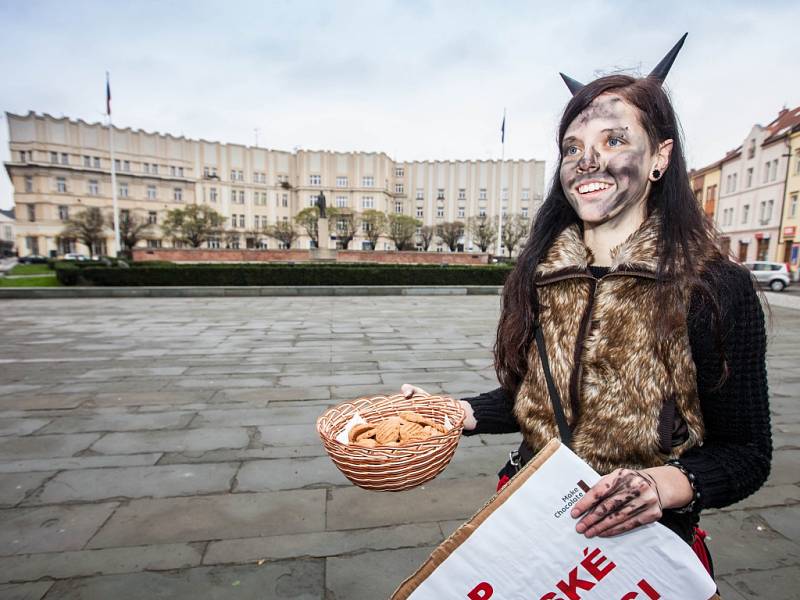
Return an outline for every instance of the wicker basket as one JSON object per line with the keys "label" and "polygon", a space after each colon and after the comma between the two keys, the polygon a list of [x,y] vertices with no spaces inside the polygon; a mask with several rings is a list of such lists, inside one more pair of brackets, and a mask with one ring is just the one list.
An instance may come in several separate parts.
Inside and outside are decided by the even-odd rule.
{"label": "wicker basket", "polygon": [[[317,419],[317,430],[331,459],[348,479],[361,488],[382,491],[400,491],[415,487],[434,478],[448,465],[454,453],[462,432],[465,414],[458,401],[448,397],[433,395],[415,395],[410,398],[398,395],[362,398],[330,408]],[[413,411],[444,425],[445,414],[453,427],[444,434],[435,435],[423,441],[409,442],[393,447],[368,448],[340,443],[335,438],[357,411],[368,423],[397,415],[402,411]]]}

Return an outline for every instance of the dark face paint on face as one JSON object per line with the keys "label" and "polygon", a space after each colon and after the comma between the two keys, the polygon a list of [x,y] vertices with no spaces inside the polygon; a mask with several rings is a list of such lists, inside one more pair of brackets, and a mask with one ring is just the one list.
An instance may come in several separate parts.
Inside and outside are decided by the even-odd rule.
{"label": "dark face paint on face", "polygon": [[[648,190],[648,176],[654,157],[646,133],[637,118],[638,111],[618,96],[604,94],[595,99],[569,126],[564,137],[560,175],[562,185],[567,198],[580,218],[587,223],[599,224],[609,221],[644,201]],[[582,188],[588,184],[599,184],[600,189]]]}

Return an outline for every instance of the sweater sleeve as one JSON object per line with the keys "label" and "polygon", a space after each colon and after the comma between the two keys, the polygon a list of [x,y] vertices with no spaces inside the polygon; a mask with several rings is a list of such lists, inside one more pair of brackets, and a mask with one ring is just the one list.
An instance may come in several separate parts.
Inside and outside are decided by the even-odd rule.
{"label": "sweater sleeve", "polygon": [[477,423],[476,429],[469,431],[464,431],[465,436],[487,433],[511,433],[519,431],[519,426],[512,412],[512,406],[505,391],[502,387],[473,397],[462,399],[472,406]]}
{"label": "sweater sleeve", "polygon": [[727,378],[719,385],[723,369],[723,362],[712,326],[711,309],[705,305],[691,311],[689,327],[693,357],[697,367],[697,385],[706,432],[704,443],[685,452],[679,461],[695,475],[699,496],[699,508],[724,507],[743,499],[759,489],[769,476],[772,450],[766,364],[766,337],[763,311],[749,273],[732,262],[722,266],[718,284],[721,319],[720,337],[724,358],[727,363]]}

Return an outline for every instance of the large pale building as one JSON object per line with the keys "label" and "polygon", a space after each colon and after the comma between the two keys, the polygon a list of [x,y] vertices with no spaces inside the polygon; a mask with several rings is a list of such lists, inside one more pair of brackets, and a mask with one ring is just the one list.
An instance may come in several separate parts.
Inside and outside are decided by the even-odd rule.
{"label": "large pale building", "polygon": [[[170,245],[159,229],[168,210],[194,203],[211,206],[226,218],[226,235],[209,241],[211,247],[254,245],[276,249],[279,242],[247,234],[295,216],[302,209],[313,204],[322,190],[329,206],[360,212],[369,209],[408,215],[434,227],[448,221],[464,221],[473,216],[498,214],[501,204],[505,213],[532,217],[543,200],[545,163],[537,160],[397,162],[384,153],[316,151],[300,150],[293,152],[200,140],[114,127],[114,139],[119,209],[147,220],[153,224],[141,245],[156,247]],[[62,236],[65,221],[88,206],[98,206],[110,214],[112,205],[109,130],[106,125],[30,113],[26,115],[7,114],[11,160],[5,164],[13,185],[17,219],[17,245],[21,255],[87,252],[76,240]],[[113,231],[108,230],[103,252],[113,249]],[[349,248],[364,248],[366,237],[358,235]],[[390,239],[380,239],[378,249],[394,249]],[[468,235],[463,240],[464,250],[473,249]],[[310,247],[310,239],[301,237],[299,246]],[[447,251],[435,241],[430,250]]]}
{"label": "large pale building", "polygon": [[[798,204],[800,200],[800,122],[792,128],[790,135],[790,145],[789,154],[791,154],[789,168],[786,181],[786,188],[780,234],[779,260],[790,264],[796,274],[800,266],[800,208]],[[800,117],[800,108],[796,110]]]}
{"label": "large pale building", "polygon": [[740,147],[723,158],[721,166],[719,201],[715,212],[723,246],[739,261],[778,261],[784,256],[779,241],[789,161],[789,137],[792,127],[800,122],[800,109],[789,110],[783,109],[774,120],[766,126],[754,125]]}

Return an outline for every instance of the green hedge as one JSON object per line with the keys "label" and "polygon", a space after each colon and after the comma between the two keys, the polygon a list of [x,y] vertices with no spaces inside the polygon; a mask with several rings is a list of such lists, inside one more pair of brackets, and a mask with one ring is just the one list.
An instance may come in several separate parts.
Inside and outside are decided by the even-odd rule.
{"label": "green hedge", "polygon": [[229,264],[165,265],[151,267],[143,265],[128,269],[97,267],[79,268],[72,264],[61,263],[55,267],[58,278],[63,285],[127,286],[246,286],[383,285],[502,285],[511,268],[503,265],[479,266],[404,265],[280,264],[261,265]]}

